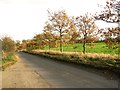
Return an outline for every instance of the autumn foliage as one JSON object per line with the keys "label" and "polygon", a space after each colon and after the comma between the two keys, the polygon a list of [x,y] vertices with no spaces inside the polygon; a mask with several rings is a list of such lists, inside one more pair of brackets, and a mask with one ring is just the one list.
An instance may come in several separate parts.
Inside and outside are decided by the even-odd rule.
{"label": "autumn foliage", "polygon": [[[43,32],[35,35],[32,40],[23,40],[22,44],[21,45],[22,48],[30,51],[34,49],[44,49],[47,45],[50,51],[51,48],[58,48],[59,46],[59,49],[62,53],[63,49],[63,46],[67,46],[67,44],[83,43],[81,44],[83,44],[82,49],[83,47],[83,53],[85,54],[87,50],[86,50],[87,48],[85,47],[89,46],[92,48],[96,47],[95,46],[94,42],[98,42],[100,41],[105,42],[107,47],[111,49],[115,49],[119,48],[118,44],[119,40],[119,34],[120,29],[119,27],[115,28],[98,29],[98,28],[95,23],[96,19],[94,16],[88,13],[84,14],[86,15],[78,16],[68,16],[66,11],[64,10],[52,11],[48,10],[48,19],[45,23],[43,28]],[[77,48],[81,48],[79,47],[73,47],[74,49]]]}

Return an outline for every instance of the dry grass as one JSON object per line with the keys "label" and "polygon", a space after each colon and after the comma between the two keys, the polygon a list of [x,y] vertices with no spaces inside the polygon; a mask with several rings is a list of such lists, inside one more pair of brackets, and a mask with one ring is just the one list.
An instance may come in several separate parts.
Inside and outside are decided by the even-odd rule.
{"label": "dry grass", "polygon": [[120,73],[120,59],[118,55],[103,54],[93,53],[88,53],[84,54],[80,52],[62,52],[50,50],[51,51],[47,50],[34,50],[30,52],[27,53],[30,53],[44,56],[45,57],[52,58],[58,60],[69,62],[80,64],[87,66],[91,66],[97,68],[110,70]]}
{"label": "dry grass", "polygon": [[119,56],[115,54],[113,55],[109,54],[97,53],[88,53],[84,54],[81,52],[63,52],[52,50],[34,50],[31,52],[37,52],[35,53],[43,52],[47,52],[56,54],[60,54],[73,55],[74,54],[75,56],[75,54],[83,57],[87,57],[98,58],[110,58],[115,59],[119,58]]}
{"label": "dry grass", "polygon": [[10,53],[6,54],[8,56],[5,56],[2,60],[2,70],[4,70],[8,67],[12,65],[18,61],[19,60],[20,60],[19,56],[14,53],[12,53],[8,54]]}

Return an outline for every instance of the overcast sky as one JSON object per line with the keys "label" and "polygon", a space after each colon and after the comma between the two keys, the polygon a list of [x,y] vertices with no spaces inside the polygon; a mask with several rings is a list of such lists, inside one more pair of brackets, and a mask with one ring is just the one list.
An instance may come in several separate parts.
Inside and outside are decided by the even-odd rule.
{"label": "overcast sky", "polygon": [[[61,9],[65,9],[70,17],[71,16],[73,15],[76,16],[85,14],[86,12],[93,13],[98,12],[102,9],[100,8],[99,8],[97,4],[101,4],[103,5],[105,4],[105,0],[0,0],[0,35],[4,35],[6,34],[10,36],[15,40],[30,39],[36,34],[42,32],[44,24],[47,19],[47,11],[45,10],[49,9],[53,11],[55,11]],[[105,22],[99,21],[96,24],[100,27],[117,26],[116,24],[106,24]]]}

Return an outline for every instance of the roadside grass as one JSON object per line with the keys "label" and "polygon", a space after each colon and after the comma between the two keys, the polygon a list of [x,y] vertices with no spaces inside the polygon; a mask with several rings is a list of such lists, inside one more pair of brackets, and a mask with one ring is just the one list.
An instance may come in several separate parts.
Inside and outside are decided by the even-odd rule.
{"label": "roadside grass", "polygon": [[[0,52],[0,67],[2,67],[2,52]],[[0,70],[1,70],[1,69],[0,68]]]}
{"label": "roadside grass", "polygon": [[[111,54],[119,54],[119,52],[118,48],[116,49],[109,49],[109,48],[105,46],[107,45],[103,42],[99,42],[97,43],[93,43],[94,45],[93,49],[92,47],[89,47],[91,46],[87,44],[86,47],[86,52],[89,53],[98,53]],[[63,51],[74,52],[82,52],[83,50],[82,44],[80,43],[75,43],[77,44],[72,44],[64,45],[63,47]],[[59,50],[59,46],[58,48],[51,48],[50,50]],[[47,45],[43,50],[49,50],[49,49]],[[74,48],[75,47],[77,48]]]}
{"label": "roadside grass", "polygon": [[92,53],[88,53],[84,54],[81,52],[62,52],[51,50],[34,50],[30,52],[26,51],[28,53],[34,54],[50,58],[61,61],[69,62],[82,65],[90,67],[92,67],[100,69],[109,70],[120,74],[120,57],[119,59],[118,55],[104,54]]}
{"label": "roadside grass", "polygon": [[89,67],[93,67],[95,68],[107,70],[115,72],[120,74],[120,58],[118,54],[119,54],[119,50],[118,49],[120,48],[114,49],[109,49],[104,42],[100,42],[98,43],[94,43],[93,47],[90,46],[90,44],[87,44],[86,47],[86,54],[84,54],[82,53],[83,49],[82,44],[80,43],[64,45],[63,48],[63,52],[61,52],[59,51],[59,47],[57,48],[51,48],[50,51],[47,45],[43,50],[36,49],[36,50],[29,51],[25,51],[25,52],[33,54],[35,54],[46,57],[51,58],[56,60],[61,61],[69,62],[82,65]]}
{"label": "roadside grass", "polygon": [[7,53],[3,56],[2,61],[2,65],[1,69],[4,70],[6,69],[4,68],[8,68],[7,67],[12,65],[15,63],[16,63],[17,59],[17,57],[15,53]]}

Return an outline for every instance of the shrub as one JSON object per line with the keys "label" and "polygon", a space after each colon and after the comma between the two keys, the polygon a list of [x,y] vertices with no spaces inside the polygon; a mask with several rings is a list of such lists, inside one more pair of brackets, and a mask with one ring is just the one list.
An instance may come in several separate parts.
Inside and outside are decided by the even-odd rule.
{"label": "shrub", "polygon": [[6,36],[7,37],[3,37],[2,40],[2,50],[5,52],[15,52],[15,43],[11,38]]}

